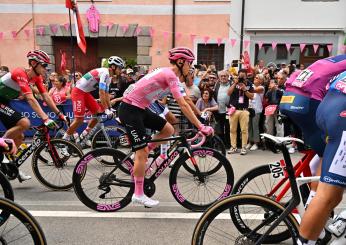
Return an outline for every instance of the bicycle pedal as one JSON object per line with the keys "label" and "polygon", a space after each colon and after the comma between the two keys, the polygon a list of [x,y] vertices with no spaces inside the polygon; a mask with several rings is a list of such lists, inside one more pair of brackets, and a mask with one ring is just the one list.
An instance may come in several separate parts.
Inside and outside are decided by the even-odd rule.
{"label": "bicycle pedal", "polygon": [[144,205],[144,208],[148,208],[149,209],[153,207],[149,207]]}

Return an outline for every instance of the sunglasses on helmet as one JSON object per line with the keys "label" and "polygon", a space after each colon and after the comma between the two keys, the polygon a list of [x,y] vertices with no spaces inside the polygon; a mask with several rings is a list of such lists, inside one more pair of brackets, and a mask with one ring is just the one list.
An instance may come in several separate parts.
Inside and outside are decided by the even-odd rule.
{"label": "sunglasses on helmet", "polygon": [[39,63],[45,68],[49,67],[48,66],[48,64],[46,63]]}

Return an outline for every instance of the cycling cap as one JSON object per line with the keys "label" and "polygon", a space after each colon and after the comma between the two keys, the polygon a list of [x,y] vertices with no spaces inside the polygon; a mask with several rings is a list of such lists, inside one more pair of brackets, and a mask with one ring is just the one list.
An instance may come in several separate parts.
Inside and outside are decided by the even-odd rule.
{"label": "cycling cap", "polygon": [[170,61],[174,61],[178,59],[182,59],[186,60],[191,61],[195,60],[195,57],[193,53],[189,48],[183,47],[177,47],[170,50],[169,51],[169,57],[168,57]]}
{"label": "cycling cap", "polygon": [[117,56],[111,56],[108,60],[108,64],[109,66],[113,64],[121,68],[124,68],[125,67],[125,63],[122,58],[121,58]]}
{"label": "cycling cap", "polygon": [[134,70],[130,68],[129,68],[127,69],[126,70],[126,74],[129,74],[134,73]]}
{"label": "cycling cap", "polygon": [[50,60],[49,55],[45,52],[41,50],[35,50],[33,51],[29,51],[27,55],[28,60],[34,60],[40,63],[46,64],[50,64]]}

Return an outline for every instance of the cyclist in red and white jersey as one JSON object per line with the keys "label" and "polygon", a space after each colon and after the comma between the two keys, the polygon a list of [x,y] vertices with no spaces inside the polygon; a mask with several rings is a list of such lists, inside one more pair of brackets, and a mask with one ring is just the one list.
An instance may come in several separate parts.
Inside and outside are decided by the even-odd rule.
{"label": "cyclist in red and white jersey", "polygon": [[144,194],[143,188],[146,162],[148,157],[149,151],[155,148],[158,144],[152,143],[147,144],[146,128],[158,131],[154,138],[164,138],[173,135],[174,131],[174,127],[164,119],[147,109],[152,102],[159,98],[161,98],[171,92],[178,103],[182,111],[189,120],[193,124],[202,132],[208,135],[213,133],[213,128],[203,125],[196,117],[180,91],[179,84],[180,77],[185,79],[189,72],[191,65],[195,58],[194,54],[190,49],[183,47],[180,47],[169,50],[169,59],[172,66],[164,68],[159,68],[140,79],[137,83],[133,84],[125,91],[122,102],[119,107],[118,111],[120,120],[124,124],[132,146],[132,150],[136,152],[134,164],[134,173],[135,191],[132,197],[132,202],[141,204],[147,207],[153,207],[159,204],[159,201],[151,199]]}
{"label": "cyclist in red and white jersey", "polygon": [[[76,86],[72,89],[71,96],[72,102],[73,104],[74,120],[69,127],[63,137],[65,139],[70,139],[78,127],[82,125],[85,114],[85,110],[87,109],[94,115],[95,115],[104,111],[107,115],[111,116],[114,112],[110,109],[111,105],[109,93],[109,85],[110,85],[112,76],[115,75],[119,76],[121,72],[125,65],[124,61],[120,57],[116,56],[111,56],[108,60],[108,68],[100,68],[94,69],[85,74],[82,78],[77,81]],[[97,123],[97,119],[94,118],[89,121],[87,128],[83,131],[81,135],[81,139],[86,137],[90,131]],[[99,95],[101,106],[94,98],[90,92],[97,90],[99,90]]]}

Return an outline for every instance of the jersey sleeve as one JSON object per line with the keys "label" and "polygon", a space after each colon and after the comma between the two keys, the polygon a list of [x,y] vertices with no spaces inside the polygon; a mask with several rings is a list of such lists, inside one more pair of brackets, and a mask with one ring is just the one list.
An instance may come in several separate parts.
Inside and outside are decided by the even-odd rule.
{"label": "jersey sleeve", "polygon": [[32,92],[32,91],[29,85],[29,80],[27,75],[24,70],[18,68],[11,72],[11,79],[16,82],[19,86],[22,93],[23,94],[31,94]]}
{"label": "jersey sleeve", "polygon": [[102,90],[103,90],[108,93],[109,89],[110,81],[109,73],[108,72],[104,72],[100,74],[99,89]]}
{"label": "jersey sleeve", "polygon": [[33,79],[34,83],[38,89],[41,94],[47,92],[45,87],[43,83],[43,78],[40,76],[38,76]]}
{"label": "jersey sleeve", "polygon": [[178,98],[183,97],[183,95],[181,91],[183,90],[183,86],[180,86],[180,82],[178,78],[173,73],[168,75],[167,74],[167,78],[169,89],[171,92],[175,100],[180,99]]}

